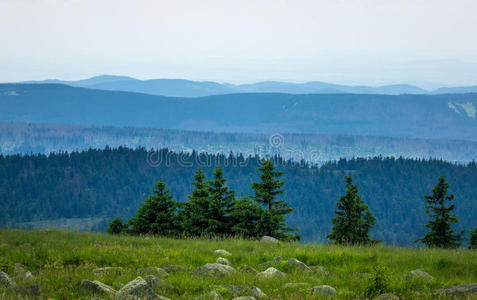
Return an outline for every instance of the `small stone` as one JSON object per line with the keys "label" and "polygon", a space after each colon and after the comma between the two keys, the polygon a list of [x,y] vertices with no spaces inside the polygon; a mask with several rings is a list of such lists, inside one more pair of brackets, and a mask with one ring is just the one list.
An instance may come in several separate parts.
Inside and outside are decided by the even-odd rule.
{"label": "small stone", "polygon": [[201,267],[195,269],[193,273],[195,274],[193,275],[212,276],[216,276],[223,277],[234,273],[237,271],[232,267],[230,266],[217,263],[208,263]]}
{"label": "small stone", "polygon": [[429,274],[426,272],[420,269],[416,270],[413,270],[409,272],[409,273],[405,275],[404,280],[408,280],[413,278],[417,278],[427,280],[434,280],[434,277]]}
{"label": "small stone", "polygon": [[279,241],[278,239],[268,236],[263,236],[260,241],[262,242],[273,243],[278,243]]}
{"label": "small stone", "polygon": [[248,265],[243,265],[239,267],[239,271],[242,272],[248,273],[256,275],[259,272],[256,269]]}
{"label": "small stone", "polygon": [[225,299],[221,296],[221,294],[216,291],[211,291],[210,293],[204,294],[197,297],[193,298],[193,300],[221,300]]}
{"label": "small stone", "polygon": [[241,297],[236,297],[231,300],[256,300],[256,298],[251,296],[239,296]]}
{"label": "small stone", "polygon": [[286,274],[278,270],[273,267],[270,267],[264,271],[257,274],[257,278],[260,279],[282,279],[286,277]]}
{"label": "small stone", "polygon": [[477,283],[473,283],[469,284],[465,284],[453,286],[448,288],[439,290],[434,293],[435,296],[444,295],[450,297],[454,297],[465,298],[465,297],[477,295]]}
{"label": "small stone", "polygon": [[252,296],[259,299],[268,299],[268,297],[260,288],[253,286],[245,285],[241,286],[227,285],[222,285],[218,287],[229,291],[233,296]]}
{"label": "small stone", "polygon": [[96,280],[94,281],[86,280],[82,280],[80,286],[83,289],[92,293],[102,293],[115,296],[118,292],[108,285]]}
{"label": "small stone", "polygon": [[41,295],[41,288],[39,284],[34,284],[36,285],[29,285],[25,286],[17,287],[17,291],[25,295],[27,295],[35,297],[40,297]]}
{"label": "small stone", "polygon": [[135,296],[140,298],[149,299],[163,299],[156,295],[154,291],[142,277],[138,277],[131,281],[121,288],[118,293],[119,299],[126,299],[126,296]]}
{"label": "small stone", "polygon": [[15,266],[14,273],[18,275],[25,273],[25,268],[23,264],[19,263],[15,263],[14,266]]}
{"label": "small stone", "polygon": [[184,272],[189,271],[189,268],[184,267],[182,266],[170,264],[160,267],[163,269],[167,272],[169,273],[180,272]]}
{"label": "small stone", "polygon": [[303,288],[308,286],[308,284],[306,283],[300,282],[298,283],[287,283],[282,286],[283,289],[288,289]]}
{"label": "small stone", "polygon": [[217,249],[219,250],[215,250],[214,253],[214,254],[218,255],[229,256],[233,255],[231,253],[224,249]]}
{"label": "small stone", "polygon": [[145,281],[147,282],[149,286],[155,290],[160,289],[171,289],[172,287],[173,286],[169,283],[165,281],[160,278],[153,275],[149,275],[145,277]]}
{"label": "small stone", "polygon": [[307,266],[307,265],[300,261],[294,258],[290,258],[288,261],[288,265],[291,267],[294,267],[300,270],[305,271],[311,271],[311,268]]}
{"label": "small stone", "polygon": [[35,277],[33,276],[31,272],[29,272],[29,271],[25,273],[23,277],[23,278],[26,282],[33,283],[35,281]]}
{"label": "small stone", "polygon": [[2,243],[1,245],[0,243],[0,248],[8,247],[9,245],[6,243]]}
{"label": "small stone", "polygon": [[272,266],[278,264],[282,259],[282,257],[277,257],[273,259],[273,260],[265,262],[265,263],[260,264],[260,266],[265,267]]}
{"label": "small stone", "polygon": [[156,267],[146,267],[144,268],[140,268],[137,270],[139,274],[146,275],[156,275],[162,278],[167,278],[169,275],[164,269]]}
{"label": "small stone", "polygon": [[388,293],[385,293],[380,295],[373,299],[378,300],[399,300],[399,296],[398,298],[396,295]]}
{"label": "small stone", "polygon": [[316,286],[311,289],[311,293],[314,294],[322,295],[328,297],[332,297],[336,295],[336,291],[333,287],[326,285],[319,285],[321,286]]}
{"label": "small stone", "polygon": [[7,274],[1,271],[0,272],[0,286],[7,287],[15,287],[16,285],[16,283],[14,279],[13,279]]}
{"label": "small stone", "polygon": [[104,267],[100,268],[96,268],[94,271],[94,273],[98,275],[102,275],[111,272],[121,272],[123,269],[120,267]]}
{"label": "small stone", "polygon": [[230,264],[229,260],[228,260],[225,258],[219,257],[218,259],[217,257],[216,263],[222,264],[230,266]]}

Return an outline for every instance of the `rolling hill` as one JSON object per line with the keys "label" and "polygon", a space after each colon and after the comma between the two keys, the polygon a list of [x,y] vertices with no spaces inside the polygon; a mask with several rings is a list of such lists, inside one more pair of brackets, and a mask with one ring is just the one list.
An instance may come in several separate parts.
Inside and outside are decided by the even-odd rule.
{"label": "rolling hill", "polygon": [[221,95],[197,98],[175,98],[134,93],[88,89],[56,84],[0,84],[0,121],[11,122],[53,123],[85,125],[122,126],[224,132],[255,133],[293,133],[355,135],[419,138],[428,138],[477,140],[477,121],[476,116],[477,94],[435,95],[408,95],[328,94],[296,95],[271,93],[239,94]]}

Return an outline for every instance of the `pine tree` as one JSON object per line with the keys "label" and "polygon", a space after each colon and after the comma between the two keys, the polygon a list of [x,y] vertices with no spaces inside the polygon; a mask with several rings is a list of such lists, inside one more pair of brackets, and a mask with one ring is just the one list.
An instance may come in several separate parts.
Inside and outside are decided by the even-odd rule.
{"label": "pine tree", "polygon": [[234,235],[239,236],[245,238],[254,238],[260,236],[257,232],[257,223],[261,216],[262,212],[264,209],[258,204],[247,196],[243,196],[238,198],[235,202],[232,210],[230,216],[231,225],[231,230]]}
{"label": "pine tree", "polygon": [[375,217],[369,212],[369,208],[362,199],[357,186],[353,184],[351,175],[345,178],[346,186],[346,190],[345,195],[341,196],[336,205],[335,216],[332,220],[333,226],[331,233],[326,237],[338,244],[367,244],[371,242],[369,231],[376,223]]}
{"label": "pine tree", "polygon": [[282,194],[285,192],[282,188],[286,182],[279,179],[283,174],[283,172],[275,171],[275,167],[272,160],[268,158],[261,160],[261,166],[259,170],[261,173],[260,177],[260,182],[252,183],[252,187],[255,193],[255,200],[266,207],[268,211],[268,215],[262,212],[259,222],[260,230],[263,234],[273,236],[277,238],[286,239],[294,238],[295,239],[299,238],[299,236],[287,234],[289,232],[298,230],[296,228],[287,228],[285,215],[293,211],[295,209],[289,207],[289,203],[284,200],[277,199],[277,196]]}
{"label": "pine tree", "polygon": [[470,249],[477,249],[477,227],[474,228],[474,229],[470,231],[470,236],[469,245]]}
{"label": "pine tree", "polygon": [[176,212],[176,203],[172,199],[169,189],[166,189],[166,184],[161,180],[154,185],[153,194],[147,197],[142,205],[138,210],[135,218],[131,219],[129,223],[131,227],[131,232],[134,234],[152,234],[164,236],[174,235],[177,227]]}
{"label": "pine tree", "polygon": [[463,231],[457,234],[455,234],[450,224],[456,224],[458,220],[457,216],[451,212],[455,209],[455,205],[446,206],[446,203],[455,199],[453,194],[448,195],[448,190],[450,186],[446,181],[444,177],[439,176],[437,185],[433,188],[431,196],[424,196],[427,204],[426,208],[426,212],[431,219],[425,226],[431,230],[422,238],[417,241],[424,243],[427,247],[450,248],[456,248],[461,245]]}
{"label": "pine tree", "polygon": [[113,219],[106,230],[107,233],[112,234],[121,234],[125,225],[122,219],[120,218],[116,218],[114,219]]}
{"label": "pine tree", "polygon": [[207,182],[210,196],[208,226],[206,231],[212,235],[224,236],[232,234],[231,228],[230,212],[231,214],[235,199],[235,192],[226,186],[226,180],[223,176],[223,168],[217,168],[213,175],[214,179]]}
{"label": "pine tree", "polygon": [[209,189],[207,184],[203,170],[199,167],[194,176],[194,181],[192,184],[194,188],[190,196],[188,196],[188,202],[183,204],[183,210],[181,214],[181,220],[184,234],[191,236],[200,236],[207,232],[207,229],[209,225],[209,219],[210,213],[209,209],[210,205]]}

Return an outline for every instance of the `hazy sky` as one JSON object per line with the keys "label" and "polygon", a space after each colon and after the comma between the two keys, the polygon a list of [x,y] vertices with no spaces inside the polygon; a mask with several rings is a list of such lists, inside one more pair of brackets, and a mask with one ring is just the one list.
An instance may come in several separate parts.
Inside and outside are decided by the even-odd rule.
{"label": "hazy sky", "polygon": [[0,0],[0,81],[13,81],[50,78],[77,79],[103,74],[128,75],[144,79],[153,78],[179,78],[236,82],[251,82],[261,80],[311,81],[316,80],[355,84],[414,83],[477,84],[477,0],[372,0],[262,1],[258,0],[220,1],[156,1],[86,0],[80,1]]}

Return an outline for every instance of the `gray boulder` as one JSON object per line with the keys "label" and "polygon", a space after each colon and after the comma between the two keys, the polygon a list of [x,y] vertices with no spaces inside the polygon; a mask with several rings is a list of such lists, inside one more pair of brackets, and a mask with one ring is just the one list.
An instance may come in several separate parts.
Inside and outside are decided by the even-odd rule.
{"label": "gray boulder", "polygon": [[99,293],[115,296],[118,292],[108,285],[96,280],[94,281],[86,280],[82,280],[80,286],[83,290],[93,293]]}
{"label": "gray boulder", "polygon": [[256,298],[252,296],[239,296],[241,297],[236,297],[231,300],[256,300]]}
{"label": "gray boulder", "polygon": [[273,267],[270,267],[264,271],[257,274],[257,278],[260,279],[284,279],[286,276],[286,274],[278,270]]}
{"label": "gray boulder", "polygon": [[244,285],[240,286],[228,285],[220,285],[219,288],[225,289],[229,291],[234,297],[237,296],[252,296],[258,299],[268,299],[268,296],[259,288],[254,286]]}
{"label": "gray boulder", "polygon": [[329,276],[330,274],[328,270],[323,266],[310,266],[310,269],[316,273],[321,275],[324,276]]}
{"label": "gray boulder", "polygon": [[413,278],[419,279],[430,280],[434,280],[434,277],[429,274],[426,272],[420,269],[416,270],[413,270],[409,272],[409,273],[405,275],[404,280],[415,279]]}
{"label": "gray boulder", "polygon": [[278,243],[279,241],[278,239],[268,236],[263,236],[260,241],[262,242],[271,243]]}
{"label": "gray boulder", "polygon": [[165,281],[160,278],[153,275],[149,275],[145,277],[145,280],[151,288],[155,290],[162,289],[170,289],[174,287],[169,283]]}
{"label": "gray boulder", "polygon": [[16,285],[16,283],[14,279],[13,279],[7,274],[1,271],[0,272],[0,286],[7,287],[7,288],[11,287],[15,287]]}
{"label": "gray boulder", "polygon": [[139,274],[144,275],[154,275],[158,276],[162,278],[167,278],[169,275],[164,269],[156,267],[143,267],[145,268],[140,268],[137,270]]}
{"label": "gray boulder", "polygon": [[396,295],[388,293],[385,293],[380,295],[373,299],[378,300],[399,300],[399,296],[398,298]]}
{"label": "gray boulder", "polygon": [[450,287],[446,289],[442,289],[435,292],[434,295],[439,296],[441,295],[449,297],[463,298],[477,295],[477,283],[473,283],[469,284],[466,284],[454,286]]}
{"label": "gray boulder", "polygon": [[221,296],[221,294],[216,291],[212,291],[206,294],[201,295],[197,297],[193,298],[193,300],[221,300],[225,299]]}
{"label": "gray boulder", "polygon": [[239,271],[241,272],[248,273],[256,275],[259,272],[256,269],[248,265],[243,265],[239,267]]}
{"label": "gray boulder", "polygon": [[267,267],[275,265],[279,263],[280,261],[281,263],[282,257],[278,256],[280,257],[277,257],[270,261],[265,262],[261,264],[260,265],[260,266],[265,267]]}
{"label": "gray boulder", "polygon": [[237,271],[232,267],[230,266],[217,263],[208,263],[201,267],[196,268],[193,273],[195,274],[193,275],[210,276],[216,276],[223,277],[234,273]]}
{"label": "gray boulder", "polygon": [[319,285],[321,286],[316,286],[311,289],[311,293],[317,295],[321,295],[327,297],[333,297],[336,295],[336,291],[333,287],[326,285]]}
{"label": "gray boulder", "polygon": [[307,265],[300,261],[294,258],[290,258],[288,261],[288,263],[289,267],[296,268],[302,271],[311,271],[311,268],[307,266]]}
{"label": "gray boulder", "polygon": [[121,288],[118,293],[118,299],[126,299],[130,296],[134,296],[138,297],[142,299],[149,299],[147,300],[155,299],[153,300],[159,299],[164,300],[168,298],[157,296],[154,291],[142,277],[138,277],[132,281],[131,281]]}
{"label": "gray boulder", "polygon": [[39,284],[34,284],[36,285],[19,286],[16,288],[17,292],[22,294],[25,295],[33,297],[40,297],[41,295],[41,288]]}
{"label": "gray boulder", "polygon": [[224,249],[218,249],[214,251],[214,254],[218,255],[227,256],[231,256],[232,254],[226,250]]}
{"label": "gray boulder", "polygon": [[229,261],[230,260],[228,260],[225,258],[219,257],[218,259],[217,257],[216,263],[222,264],[230,266],[231,265]]}
{"label": "gray boulder", "polygon": [[121,272],[123,269],[120,267],[104,267],[100,268],[96,268],[94,271],[95,274],[98,275],[103,275],[110,272]]}

